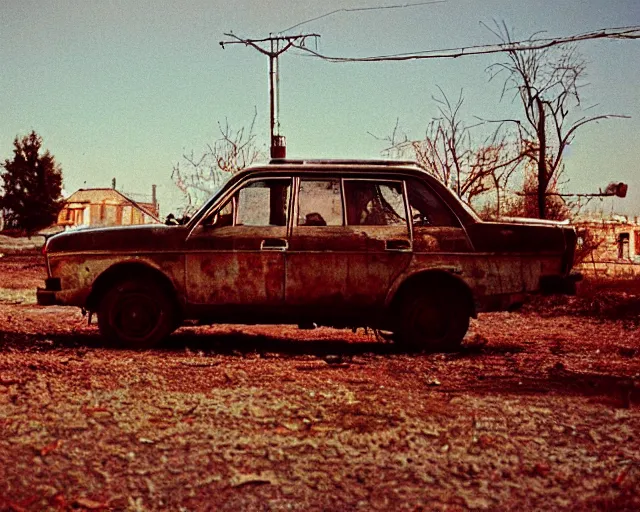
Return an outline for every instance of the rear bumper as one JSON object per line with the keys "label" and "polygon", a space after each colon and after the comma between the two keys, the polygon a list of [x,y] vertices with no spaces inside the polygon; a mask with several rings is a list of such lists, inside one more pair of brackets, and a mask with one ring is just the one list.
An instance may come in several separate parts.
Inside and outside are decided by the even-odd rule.
{"label": "rear bumper", "polygon": [[56,292],[61,291],[61,286],[60,279],[56,278],[47,278],[45,281],[45,288],[38,287],[36,293],[37,301],[38,305],[46,306],[59,304],[59,303],[56,297]]}
{"label": "rear bumper", "polygon": [[54,291],[41,288],[37,288],[36,295],[37,300],[37,304],[43,306],[47,306],[59,304],[56,298],[56,292]]}
{"label": "rear bumper", "polygon": [[572,273],[566,276],[557,275],[543,276],[540,279],[540,290],[543,294],[548,295],[555,294],[576,295],[576,284],[583,279],[583,275],[580,273]]}

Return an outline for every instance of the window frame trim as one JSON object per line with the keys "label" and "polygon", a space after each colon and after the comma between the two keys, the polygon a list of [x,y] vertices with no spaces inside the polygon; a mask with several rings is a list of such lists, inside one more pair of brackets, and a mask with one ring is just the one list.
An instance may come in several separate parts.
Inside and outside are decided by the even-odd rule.
{"label": "window frame trim", "polygon": [[[454,209],[450,207],[450,206],[430,184],[423,180],[420,180],[413,177],[407,177],[405,180],[405,185],[407,188],[407,199],[409,210],[410,211],[411,207],[408,196],[408,188],[407,181],[414,180],[423,185],[433,196],[440,203],[440,207],[446,209],[454,220],[456,221],[457,225],[443,226],[426,226],[429,227],[439,227],[462,228],[466,232],[466,227],[457,214]],[[413,219],[412,217],[411,222],[413,228]],[[461,199],[459,203],[464,203]]]}
{"label": "window frame trim", "polygon": [[[219,213],[219,210],[227,203],[230,198],[233,202],[233,222],[232,227],[237,227],[237,211],[238,213],[236,193],[251,183],[260,181],[277,180],[283,181],[288,180],[292,188],[292,192],[295,191],[295,183],[296,177],[292,175],[281,176],[273,175],[266,176],[251,176],[246,179],[240,181],[230,188],[213,203],[200,217],[186,236],[187,241],[198,227],[204,229],[204,221],[211,213]],[[293,194],[291,192],[287,209],[287,225],[278,227],[286,227],[288,236],[292,217],[292,208]],[[271,226],[261,226],[265,228]],[[216,229],[211,229],[212,233]]]}

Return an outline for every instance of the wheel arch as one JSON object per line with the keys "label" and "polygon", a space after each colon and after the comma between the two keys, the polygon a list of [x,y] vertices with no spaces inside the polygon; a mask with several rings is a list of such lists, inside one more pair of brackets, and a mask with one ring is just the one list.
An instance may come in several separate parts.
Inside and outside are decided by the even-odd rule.
{"label": "wheel arch", "polygon": [[477,316],[477,310],[473,293],[470,287],[464,280],[449,269],[434,268],[415,272],[408,275],[401,276],[396,279],[387,296],[385,303],[386,307],[391,310],[399,305],[405,295],[413,290],[425,289],[427,287],[445,287],[458,291],[469,309],[469,315],[475,319]]}
{"label": "wheel arch", "polygon": [[127,279],[148,279],[160,285],[167,293],[174,303],[176,310],[179,314],[183,314],[183,309],[181,305],[176,287],[169,277],[160,269],[145,262],[135,261],[118,262],[105,270],[95,280],[86,302],[86,308],[90,311],[96,311],[99,305],[101,299],[109,288],[118,282]]}

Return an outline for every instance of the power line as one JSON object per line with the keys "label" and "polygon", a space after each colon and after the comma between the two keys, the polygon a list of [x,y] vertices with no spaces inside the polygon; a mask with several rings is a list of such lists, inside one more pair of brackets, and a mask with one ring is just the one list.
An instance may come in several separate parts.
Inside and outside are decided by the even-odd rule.
{"label": "power line", "polygon": [[408,4],[404,4],[384,6],[375,6],[355,8],[343,8],[332,11],[312,18],[301,22],[279,32],[283,33],[303,25],[335,14],[341,12],[354,12],[361,11],[382,10],[397,9],[422,6],[427,5],[441,3],[446,3],[446,0],[433,0],[429,1]]}
{"label": "power line", "polygon": [[367,57],[341,57],[324,55],[303,45],[293,44],[294,47],[307,53],[314,57],[334,63],[357,62],[375,62],[454,58],[465,56],[543,49],[565,44],[589,40],[602,39],[640,39],[640,26],[607,28],[576,35],[553,38],[544,38],[488,45],[480,45],[447,49],[433,50]]}

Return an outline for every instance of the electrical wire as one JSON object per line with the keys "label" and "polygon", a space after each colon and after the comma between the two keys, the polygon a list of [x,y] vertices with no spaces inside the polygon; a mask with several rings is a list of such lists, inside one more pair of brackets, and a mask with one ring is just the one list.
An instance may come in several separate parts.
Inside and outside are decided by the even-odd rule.
{"label": "electrical wire", "polygon": [[600,39],[640,39],[640,26],[607,28],[576,35],[553,38],[542,38],[488,45],[480,45],[447,49],[429,50],[396,54],[364,57],[347,57],[327,56],[300,44],[293,44],[292,46],[316,58],[335,63],[372,62],[399,61],[429,59],[456,58],[464,56],[531,50],[538,50],[581,41]]}
{"label": "electrical wire", "polygon": [[375,10],[396,9],[421,6],[440,3],[446,3],[446,0],[432,0],[428,1],[408,4],[404,4],[385,6],[375,6],[355,8],[341,8],[307,20],[303,21],[283,30],[278,33],[283,33],[303,25],[335,14],[341,12],[347,12],[368,11]]}

